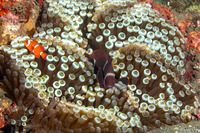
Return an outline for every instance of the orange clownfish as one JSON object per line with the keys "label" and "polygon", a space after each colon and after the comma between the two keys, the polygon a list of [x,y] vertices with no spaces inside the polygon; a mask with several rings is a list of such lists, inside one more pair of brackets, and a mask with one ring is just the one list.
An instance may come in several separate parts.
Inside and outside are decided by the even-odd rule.
{"label": "orange clownfish", "polygon": [[47,54],[43,52],[44,50],[44,46],[38,44],[38,41],[35,40],[35,41],[26,40],[24,43],[26,47],[29,51],[33,52],[36,58],[40,58],[40,55],[43,59],[47,60],[46,59]]}

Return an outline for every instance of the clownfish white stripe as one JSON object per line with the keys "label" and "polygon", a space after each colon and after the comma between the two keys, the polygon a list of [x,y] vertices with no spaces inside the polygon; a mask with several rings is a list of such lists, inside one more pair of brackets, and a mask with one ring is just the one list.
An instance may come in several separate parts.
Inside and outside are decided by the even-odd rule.
{"label": "clownfish white stripe", "polygon": [[115,74],[113,73],[107,73],[105,77],[103,78],[105,79],[109,76],[113,76],[114,78]]}
{"label": "clownfish white stripe", "polygon": [[107,66],[108,61],[109,60],[107,60],[103,67],[103,71],[104,71],[106,64]]}
{"label": "clownfish white stripe", "polygon": [[28,44],[25,46],[28,47],[29,46],[31,41],[29,40],[28,39]]}
{"label": "clownfish white stripe", "polygon": [[34,49],[38,46],[40,45],[38,44],[34,46]]}
{"label": "clownfish white stripe", "polygon": [[93,59],[94,63],[94,67],[96,65],[96,61],[97,60]]}
{"label": "clownfish white stripe", "polygon": [[41,56],[43,52],[40,52],[40,56]]}
{"label": "clownfish white stripe", "polygon": [[115,77],[115,74],[113,73],[107,73],[105,77],[104,76],[103,85],[106,86],[105,84],[106,80],[107,77],[110,76]]}

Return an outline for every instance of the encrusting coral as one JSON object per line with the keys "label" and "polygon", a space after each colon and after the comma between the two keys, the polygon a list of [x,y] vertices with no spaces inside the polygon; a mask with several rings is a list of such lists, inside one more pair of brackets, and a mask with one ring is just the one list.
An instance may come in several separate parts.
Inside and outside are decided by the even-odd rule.
{"label": "encrusting coral", "polygon": [[36,0],[38,1],[28,0],[24,1],[14,0],[4,1],[6,0],[0,0],[1,5],[0,14],[1,18],[0,19],[0,31],[1,29],[0,36],[0,45],[6,45],[10,43],[13,39],[19,36],[23,36],[27,34],[30,34],[31,36],[31,32],[35,29],[35,24],[37,19],[39,15],[39,11],[42,6],[40,5],[43,0]]}
{"label": "encrusting coral", "polygon": [[[171,24],[160,15],[158,11],[152,9],[150,4],[136,2],[130,0],[120,5],[115,1],[111,3],[110,1],[89,1],[82,2],[66,0],[47,0],[44,4],[45,10],[42,15],[41,26],[38,26],[32,38],[25,36],[21,36],[14,39],[10,45],[0,47],[0,72],[4,77],[3,81],[9,92],[13,95],[17,105],[16,107],[10,106],[4,111],[5,117],[8,123],[12,127],[13,131],[24,132],[30,131],[35,132],[108,132],[144,132],[160,126],[176,124],[189,121],[195,119],[194,115],[198,115],[198,109],[200,105],[199,97],[188,81],[184,77],[186,70],[185,54],[188,50],[185,46],[185,39],[177,27]],[[113,59],[112,63],[115,79],[124,78],[129,79],[129,84],[125,85],[120,81],[116,81],[113,87],[106,89],[101,86],[97,79],[99,74],[95,69],[95,61],[91,62],[85,55],[93,55],[95,49],[101,49]],[[107,61],[100,70],[104,75],[102,80],[104,81],[107,76],[114,75],[106,72]],[[31,42],[37,42],[34,46]],[[41,56],[44,52],[46,56]],[[35,49],[39,47],[42,49]]]}

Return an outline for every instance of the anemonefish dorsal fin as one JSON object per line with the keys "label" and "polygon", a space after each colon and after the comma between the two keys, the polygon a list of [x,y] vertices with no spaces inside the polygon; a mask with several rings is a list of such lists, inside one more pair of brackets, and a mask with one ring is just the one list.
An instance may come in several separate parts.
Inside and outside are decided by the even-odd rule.
{"label": "anemonefish dorsal fin", "polygon": [[38,45],[38,42],[39,41],[35,40],[31,42],[31,46],[36,47],[34,46]]}
{"label": "anemonefish dorsal fin", "polygon": [[103,50],[99,49],[95,50],[94,49],[93,56],[96,61],[96,66],[98,67],[103,68],[103,67],[106,62],[108,58],[106,54]]}

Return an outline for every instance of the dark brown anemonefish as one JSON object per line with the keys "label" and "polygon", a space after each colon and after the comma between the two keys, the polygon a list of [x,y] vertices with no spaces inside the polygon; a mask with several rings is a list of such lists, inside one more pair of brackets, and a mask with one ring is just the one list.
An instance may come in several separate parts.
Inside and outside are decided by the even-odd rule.
{"label": "dark brown anemonefish", "polygon": [[39,45],[38,41],[34,40],[34,41],[27,40],[25,41],[24,42],[24,43],[27,49],[31,52],[33,52],[36,58],[40,58],[40,55],[45,61],[46,59],[47,54],[43,52],[44,50],[44,46],[40,45]]}
{"label": "dark brown anemonefish", "polygon": [[93,52],[93,57],[89,55],[86,52],[85,55],[88,59],[94,66],[95,67],[98,81],[99,81],[100,87],[104,87],[105,89],[112,88],[117,81],[121,81],[125,84],[127,85],[129,83],[129,79],[127,78],[121,78],[118,80],[116,80],[114,71],[112,65],[112,58],[108,58],[105,52],[99,49],[98,49]]}

